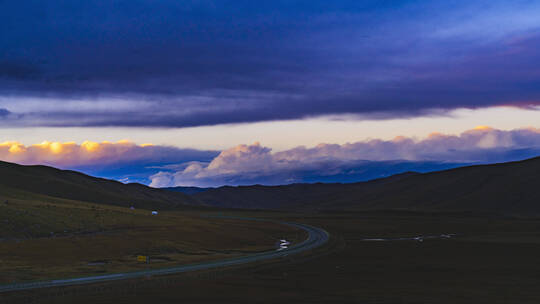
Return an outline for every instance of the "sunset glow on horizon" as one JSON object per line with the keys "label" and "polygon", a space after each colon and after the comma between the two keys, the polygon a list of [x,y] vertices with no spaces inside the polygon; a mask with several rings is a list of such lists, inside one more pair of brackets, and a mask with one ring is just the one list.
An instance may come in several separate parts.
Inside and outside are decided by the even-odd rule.
{"label": "sunset glow on horizon", "polygon": [[[0,36],[0,159],[23,164],[43,164],[73,169],[104,177],[156,185],[211,185],[259,183],[277,184],[298,181],[344,181],[402,172],[394,167],[361,177],[354,175],[368,167],[359,161],[409,161],[423,171],[438,169],[441,163],[457,165],[513,160],[536,156],[540,111],[539,55],[540,39],[540,3],[525,1],[506,3],[502,1],[455,2],[379,1],[265,1],[258,3],[243,1],[150,2],[145,0],[130,4],[129,11],[114,3],[76,2],[70,7],[61,2],[38,2],[29,7],[17,2],[2,3]],[[431,154],[421,149],[437,141],[442,150]],[[335,173],[331,180],[320,174],[326,171]],[[302,163],[299,154],[311,161]]]}
{"label": "sunset glow on horizon", "polygon": [[[531,127],[505,131],[481,125],[456,135],[433,132],[424,138],[397,136],[388,140],[376,139],[369,139],[341,144],[329,143],[320,143],[312,147],[300,145],[285,150],[276,150],[262,143],[234,145],[221,151],[197,149],[184,149],[170,146],[150,144],[137,144],[126,139],[115,142],[106,141],[100,142],[84,141],[80,144],[73,142],[44,142],[28,145],[11,141],[0,143],[0,159],[21,164],[45,164],[67,169],[80,169],[105,175],[115,171],[116,177],[125,181],[149,183],[153,186],[199,185],[214,186],[224,183],[241,184],[258,183],[274,175],[294,175],[307,168],[320,167],[321,172],[325,172],[325,166],[339,165],[331,175],[361,168],[365,162],[387,162],[392,161],[413,162],[424,168],[426,162],[432,162],[432,166],[455,166],[459,164],[484,163],[507,160],[517,160],[535,156],[540,152],[540,129]],[[144,175],[131,180],[125,177],[136,172],[145,172]],[[288,178],[286,182],[301,181],[305,178],[298,176],[294,179]],[[278,177],[271,177],[270,183],[280,183],[273,180]],[[237,180],[242,176],[251,176],[247,179]]]}

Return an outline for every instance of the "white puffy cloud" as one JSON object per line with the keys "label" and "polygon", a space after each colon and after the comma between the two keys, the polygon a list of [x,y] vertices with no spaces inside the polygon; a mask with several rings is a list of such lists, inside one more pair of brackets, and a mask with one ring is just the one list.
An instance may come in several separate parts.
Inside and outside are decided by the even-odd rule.
{"label": "white puffy cloud", "polygon": [[275,184],[324,180],[348,181],[352,178],[365,179],[393,174],[409,170],[430,171],[464,164],[506,161],[532,157],[540,154],[540,130],[532,128],[507,131],[497,130],[489,127],[481,126],[458,135],[447,135],[435,133],[422,140],[416,140],[412,138],[398,137],[390,141],[372,140],[341,145],[335,144],[321,144],[311,148],[301,146],[289,150],[273,153],[271,149],[256,143],[249,145],[240,145],[223,151],[209,163],[195,162],[186,165],[183,169],[175,171],[162,171],[150,177],[154,187],[174,186],[217,186],[225,184],[252,184],[256,183]]}

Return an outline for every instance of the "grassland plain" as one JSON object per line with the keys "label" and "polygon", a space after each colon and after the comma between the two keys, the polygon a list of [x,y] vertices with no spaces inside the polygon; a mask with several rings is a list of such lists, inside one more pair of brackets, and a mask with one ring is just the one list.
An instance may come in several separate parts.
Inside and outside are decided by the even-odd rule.
{"label": "grassland plain", "polygon": [[[233,217],[253,217],[308,224],[326,229],[332,237],[327,246],[299,255],[246,265],[199,272],[79,286],[1,293],[0,303],[275,303],[279,302],[314,303],[540,303],[540,283],[540,218],[517,216],[537,209],[538,186],[536,188],[538,159],[528,161],[490,166],[474,167],[432,174],[403,176],[357,185],[370,191],[335,192],[333,188],[341,185],[318,185],[327,195],[317,198],[325,204],[315,204],[306,211],[287,212],[227,210],[185,205],[191,199],[138,185],[124,185],[75,173],[38,167],[24,167],[24,178],[30,178],[34,172],[40,176],[31,186],[15,184],[4,174],[0,183],[0,281],[7,283],[40,279],[72,277],[167,266],[229,257],[271,249],[280,237],[296,242],[304,238],[301,232],[269,222],[236,221]],[[260,192],[254,187],[246,187],[254,199],[292,201],[290,197],[318,196],[317,192],[311,192],[312,185],[294,185],[289,188],[278,187]],[[347,211],[332,211],[344,197],[349,202],[375,197],[389,185],[388,209],[400,206],[408,210],[369,211],[352,208]],[[453,193],[451,187],[475,182],[481,190],[470,192],[466,189]],[[130,199],[118,200],[118,192],[139,197],[135,209],[129,208]],[[136,263],[138,254],[151,256],[150,265]],[[8,174],[18,175],[18,168],[4,163]],[[292,191],[284,197],[272,195],[276,189]],[[150,216],[150,209],[164,205],[158,216]],[[85,185],[71,190],[72,178]],[[436,198],[438,208],[422,208],[433,203]],[[41,178],[48,179],[47,187],[38,183]],[[472,201],[476,208],[460,208]],[[418,236],[426,236],[423,241],[409,240]],[[500,192],[483,196],[493,188]],[[451,238],[427,238],[446,234]],[[482,180],[474,177],[487,175],[492,177]],[[390,241],[365,241],[386,238]]]}
{"label": "grassland plain", "polygon": [[[540,220],[467,214],[395,212],[358,212],[314,214],[283,214],[264,212],[235,213],[240,216],[262,216],[304,223],[324,228],[333,236],[327,246],[306,254],[267,262],[220,270],[92,285],[29,291],[4,295],[4,303],[246,303],[449,303],[538,303],[540,298],[540,265],[537,261],[540,254]],[[456,234],[450,239],[426,239],[422,241],[365,241],[366,238],[392,238],[449,234]]]}
{"label": "grassland plain", "polygon": [[[164,211],[153,217],[148,210],[142,210],[39,196],[20,198],[13,194],[9,198],[3,198],[0,208],[0,219],[2,232],[0,236],[0,283],[7,283],[70,277],[163,267],[194,262],[220,259],[273,249],[279,239],[286,238],[296,242],[304,237],[303,233],[289,227],[272,223],[247,221],[231,219],[203,217],[204,213],[189,211]],[[137,262],[137,255],[150,256],[150,263],[146,264]]]}
{"label": "grassland plain", "polygon": [[[296,242],[306,237],[303,232],[291,227],[268,222],[248,221],[230,218],[208,217],[210,213],[216,215],[215,209],[211,211],[198,203],[186,195],[135,184],[124,184],[114,181],[96,178],[72,171],[68,171],[42,166],[22,166],[0,161],[0,284],[60,278],[67,278],[138,270],[150,268],[162,268],[190,263],[220,259],[275,249],[278,241],[284,238]],[[141,263],[136,260],[139,255],[150,256],[150,263]],[[159,215],[151,215],[151,210],[159,210]]]}

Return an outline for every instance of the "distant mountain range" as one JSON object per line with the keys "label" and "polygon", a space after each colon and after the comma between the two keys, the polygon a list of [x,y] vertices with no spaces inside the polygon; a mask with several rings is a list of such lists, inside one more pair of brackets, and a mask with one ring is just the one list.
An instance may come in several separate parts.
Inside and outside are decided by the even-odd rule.
{"label": "distant mountain range", "polygon": [[419,211],[462,211],[505,214],[540,214],[540,157],[522,161],[487,165],[471,166],[429,173],[420,173],[410,172],[365,182],[346,184],[335,183],[331,184],[295,184],[279,186],[264,186],[258,185],[233,187],[229,186],[192,192],[192,197],[207,205],[231,208],[304,210],[314,211],[333,210],[386,210],[393,209]]}
{"label": "distant mountain range", "polygon": [[178,192],[186,194],[191,195],[203,192],[209,190],[214,189],[216,188],[212,188],[192,187],[187,187],[180,186],[176,187],[168,187],[162,188],[160,189],[170,190],[168,191]]}
{"label": "distant mountain range", "polygon": [[[307,163],[303,165],[293,164],[291,166],[281,165],[271,170],[261,170],[258,172],[230,172],[226,174],[206,175],[200,179],[192,179],[188,178],[186,182],[198,182],[205,187],[218,187],[222,185],[254,185],[258,184],[271,185],[278,185],[298,183],[353,183],[387,177],[397,174],[411,171],[423,173],[443,170],[472,165],[480,163],[456,162],[426,161],[413,161],[401,160],[379,161],[360,160],[348,161],[329,159],[320,159],[320,160]],[[190,187],[186,187],[188,192]],[[180,188],[179,191],[185,191]]]}
{"label": "distant mountain range", "polygon": [[487,165],[471,166],[429,173],[409,172],[371,181],[346,184],[336,183],[295,184],[279,186],[265,186],[261,185],[213,188],[179,187],[163,189],[150,188],[141,184],[125,184],[115,181],[92,177],[78,172],[61,170],[45,166],[24,166],[0,161],[0,198],[42,196],[103,204],[150,209],[173,209],[204,205],[225,208],[270,209],[312,211],[319,212],[337,210],[361,211],[368,210],[403,210],[429,212],[472,212],[523,215],[540,215],[540,157],[522,161]]}

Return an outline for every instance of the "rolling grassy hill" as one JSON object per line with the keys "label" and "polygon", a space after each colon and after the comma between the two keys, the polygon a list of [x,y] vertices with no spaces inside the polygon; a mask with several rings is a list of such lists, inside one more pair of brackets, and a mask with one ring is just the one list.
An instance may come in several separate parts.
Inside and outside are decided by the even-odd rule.
{"label": "rolling grassy hill", "polygon": [[[74,277],[86,275],[138,270],[155,267],[166,267],[209,260],[224,259],[240,255],[274,249],[276,241],[282,238],[297,242],[303,235],[294,228],[273,223],[211,217],[213,210],[199,207],[198,201],[184,194],[133,184],[126,185],[118,182],[91,177],[74,171],[66,171],[44,166],[23,166],[10,163],[0,162],[0,274],[0,284],[42,279]],[[137,255],[150,256],[150,264],[137,262]],[[159,209],[159,215],[151,215],[150,210]]]}
{"label": "rolling grassy hill", "polygon": [[527,160],[497,164],[472,166],[422,174],[409,172],[366,182],[346,184],[297,184],[278,186],[263,186],[259,185],[232,187],[228,186],[201,190],[189,188],[190,195],[182,192],[151,188],[140,184],[124,184],[115,181],[91,177],[78,172],[62,170],[44,166],[24,166],[0,161],[0,199],[7,200],[11,197],[26,198],[36,196],[111,205],[149,209],[172,209],[190,206],[205,205],[229,208],[246,208],[298,210],[386,210],[391,209],[421,211],[463,211],[506,214],[540,214],[540,157]]}
{"label": "rolling grassy hill", "polygon": [[105,179],[92,177],[78,172],[58,169],[45,166],[26,166],[5,162],[0,162],[0,186],[2,190],[1,196],[7,199],[11,196],[15,195],[19,197],[29,197],[37,195],[44,195],[50,197],[94,203],[150,209],[156,208],[163,209],[169,209],[189,205],[199,205],[198,201],[191,197],[182,193],[162,190],[148,187],[141,184],[123,184],[119,182]]}
{"label": "rolling grassy hill", "polygon": [[319,210],[385,210],[392,209],[422,211],[464,211],[484,213],[535,215],[540,214],[540,158],[497,164],[472,166],[422,174],[416,173],[407,173],[372,181],[349,184],[296,184],[281,186],[257,186],[223,187],[194,194],[193,197],[209,205],[225,207],[274,209]]}

